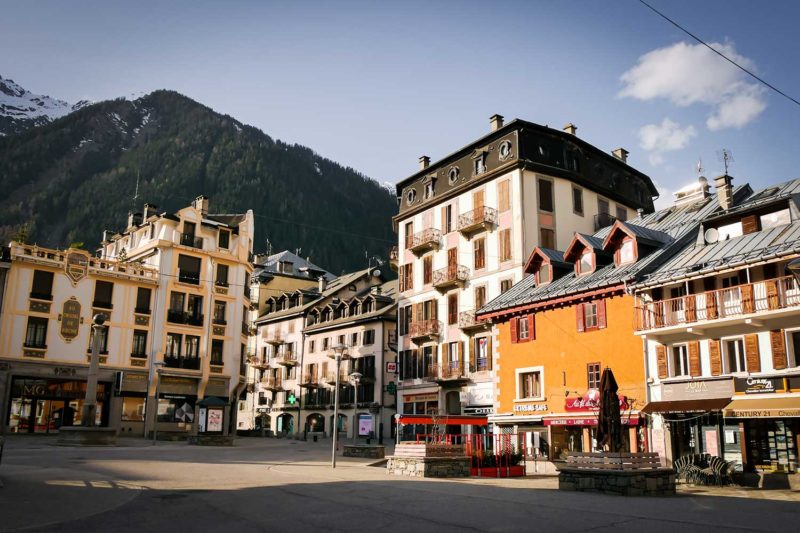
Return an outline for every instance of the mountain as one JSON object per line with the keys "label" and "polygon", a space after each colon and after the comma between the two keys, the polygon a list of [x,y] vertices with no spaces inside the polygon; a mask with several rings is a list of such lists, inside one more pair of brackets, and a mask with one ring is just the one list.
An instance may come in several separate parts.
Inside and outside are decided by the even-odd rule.
{"label": "mountain", "polygon": [[263,252],[269,241],[273,250],[301,248],[299,254],[334,273],[366,267],[366,255],[384,257],[395,239],[390,221],[397,208],[394,195],[374,180],[320,156],[307,147],[284,143],[173,91],[160,90],[134,100],[119,99],[91,104],[45,125],[0,138],[0,239],[6,243],[24,229],[28,241],[56,248],[83,241],[88,249],[95,249],[104,229],[121,230],[130,210],[140,211],[144,201],[158,205],[160,211],[174,212],[202,193],[210,197],[211,213],[240,213],[252,208],[256,216],[255,252]]}
{"label": "mountain", "polygon": [[35,94],[25,89],[10,79],[5,79],[0,76],[0,135],[10,135],[19,133],[29,128],[46,124],[71,112],[88,105],[88,101],[81,101],[72,105],[64,101],[52,98],[48,96]]}

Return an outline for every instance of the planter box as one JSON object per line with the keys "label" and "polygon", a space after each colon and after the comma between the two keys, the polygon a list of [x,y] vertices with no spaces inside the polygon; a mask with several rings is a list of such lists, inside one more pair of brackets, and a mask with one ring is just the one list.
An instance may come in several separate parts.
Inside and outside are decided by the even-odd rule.
{"label": "planter box", "polygon": [[504,467],[492,467],[470,468],[470,475],[473,477],[486,477],[495,478],[518,477],[522,477],[526,475],[526,470],[524,465],[517,465],[516,466]]}

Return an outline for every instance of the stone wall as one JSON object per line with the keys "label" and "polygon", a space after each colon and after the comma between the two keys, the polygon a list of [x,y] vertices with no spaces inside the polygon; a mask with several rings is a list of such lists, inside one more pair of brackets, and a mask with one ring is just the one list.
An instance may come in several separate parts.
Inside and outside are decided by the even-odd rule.
{"label": "stone wall", "polygon": [[348,457],[383,459],[385,456],[385,447],[382,445],[345,445],[344,447],[343,456]]}
{"label": "stone wall", "polygon": [[392,475],[414,477],[435,477],[439,478],[460,477],[470,477],[470,458],[466,456],[456,457],[421,457],[389,456],[387,466],[387,473]]}
{"label": "stone wall", "polygon": [[634,470],[597,470],[582,468],[568,468],[562,467],[559,471],[559,490],[594,492],[632,496],[667,496],[675,494],[675,470],[666,468]]}

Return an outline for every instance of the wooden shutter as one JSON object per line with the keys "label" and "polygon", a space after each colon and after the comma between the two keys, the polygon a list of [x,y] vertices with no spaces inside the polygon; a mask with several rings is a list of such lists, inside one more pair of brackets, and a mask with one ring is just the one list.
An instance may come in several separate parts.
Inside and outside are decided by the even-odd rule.
{"label": "wooden shutter", "polygon": [[484,206],[484,191],[477,191],[473,193],[473,209],[482,209]]}
{"label": "wooden shutter", "polygon": [[399,284],[399,292],[402,292],[401,293],[405,291],[405,265],[401,265],[400,267]]}
{"label": "wooden shutter", "polygon": [[787,368],[788,364],[785,342],[784,330],[774,330],[770,332],[771,349],[773,365],[774,369],[778,370]]}
{"label": "wooden shutter", "polygon": [[413,263],[409,263],[407,266],[407,271],[406,290],[413,290],[414,283],[413,280]]}
{"label": "wooden shutter", "polygon": [[399,334],[405,334],[402,332],[407,332],[406,325],[406,319],[405,306],[399,310],[398,317],[398,322]]}
{"label": "wooden shutter", "polygon": [[432,256],[429,255],[423,258],[423,284],[430,284],[432,281]]}
{"label": "wooden shutter", "polygon": [[718,311],[715,291],[709,291],[705,293],[706,304],[706,308],[707,314],[706,319],[716,319],[718,316]]}
{"label": "wooden shutter", "polygon": [[535,321],[534,316],[536,316],[532,313],[527,316],[528,324],[528,340],[535,340]]}
{"label": "wooden shutter", "polygon": [[694,322],[697,320],[696,307],[696,299],[694,295],[688,295],[684,297],[684,304],[686,319],[687,322]]}
{"label": "wooden shutter", "polygon": [[597,318],[598,329],[607,328],[606,303],[605,298],[597,301],[596,300]]}
{"label": "wooden shutter", "polygon": [[468,348],[468,353],[470,364],[476,364],[475,343],[475,338],[471,336],[467,342],[469,343]]}
{"label": "wooden shutter", "polygon": [[441,223],[442,233],[445,234],[449,232],[449,229],[447,225],[447,208],[448,207],[444,206],[441,209]]}
{"label": "wooden shutter", "polygon": [[[464,358],[463,341],[457,341],[457,355],[460,367],[460,368],[464,368]],[[470,361],[469,364],[473,366],[475,365],[475,361]]]}
{"label": "wooden shutter", "polygon": [[668,371],[666,350],[666,346],[659,344],[655,346],[656,348],[657,370],[659,379],[664,379],[668,377]]}
{"label": "wooden shutter", "polygon": [[448,325],[456,324],[458,321],[458,314],[457,310],[458,306],[458,296],[455,292],[448,295],[447,301],[448,305]]}
{"label": "wooden shutter", "polygon": [[577,331],[582,333],[585,329],[584,320],[584,303],[579,303],[581,304],[576,305],[576,311]]}
{"label": "wooden shutter", "polygon": [[773,279],[769,279],[764,282],[766,287],[768,306],[769,309],[772,310],[778,309],[780,306],[777,283],[777,281]]}
{"label": "wooden shutter", "polygon": [[490,335],[485,338],[487,343],[486,348],[487,369],[492,370],[493,353],[492,352],[492,339]]}
{"label": "wooden shutter", "polygon": [[743,312],[746,313],[754,313],[754,307],[753,286],[750,284],[745,284],[740,287],[741,292]]}
{"label": "wooden shutter", "polygon": [[722,372],[721,343],[719,339],[710,339],[709,342],[710,369],[713,376],[719,376]]}
{"label": "wooden shutter", "polygon": [[745,235],[759,231],[759,226],[758,219],[756,215],[750,215],[742,218],[742,230]]}
{"label": "wooden shutter", "polygon": [[758,334],[745,335],[745,348],[747,364],[747,371],[751,373],[756,372],[760,372],[761,368],[760,363],[760,358],[758,342]]}
{"label": "wooden shutter", "polygon": [[510,320],[510,324],[511,340],[512,343],[519,343],[518,330],[518,318],[513,316]]}
{"label": "wooden shutter", "polygon": [[689,365],[689,372],[692,377],[702,376],[700,354],[699,341],[691,341],[688,343]]}
{"label": "wooden shutter", "polygon": [[432,299],[428,301],[430,302],[431,315],[431,319],[434,320],[438,320],[438,302],[436,299]]}

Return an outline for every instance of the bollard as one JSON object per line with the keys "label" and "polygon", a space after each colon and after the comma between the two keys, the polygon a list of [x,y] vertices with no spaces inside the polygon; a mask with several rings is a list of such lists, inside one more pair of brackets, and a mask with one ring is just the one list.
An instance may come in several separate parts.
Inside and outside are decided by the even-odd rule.
{"label": "bollard", "polygon": [[314,435],[313,438],[313,442],[317,442],[318,440],[318,439],[317,435]]}

